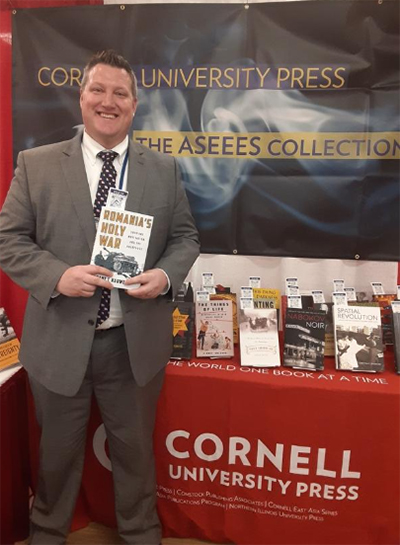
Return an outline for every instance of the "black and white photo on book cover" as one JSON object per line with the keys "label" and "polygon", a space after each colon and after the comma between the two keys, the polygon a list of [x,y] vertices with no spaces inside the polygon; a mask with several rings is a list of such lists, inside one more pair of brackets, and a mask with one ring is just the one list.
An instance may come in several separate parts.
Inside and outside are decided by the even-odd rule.
{"label": "black and white photo on book cover", "polygon": [[197,357],[212,357],[219,358],[232,357],[234,354],[233,331],[233,313],[231,300],[216,300],[212,301],[196,301],[196,353]]}
{"label": "black and white photo on book cover", "polygon": [[304,368],[312,370],[323,370],[324,365],[325,332],[327,316],[326,312],[319,310],[312,310],[292,309],[288,308],[286,313],[286,317],[284,333],[284,348],[283,365],[295,368]]}
{"label": "black and white photo on book cover", "polygon": [[0,370],[16,364],[19,362],[19,350],[20,344],[12,325],[5,310],[2,306],[0,309]]}
{"label": "black and white photo on book cover", "polygon": [[0,309],[0,343],[5,343],[3,342],[9,341],[16,338],[16,334],[5,310],[2,306]]}
{"label": "black and white photo on book cover", "polygon": [[[142,273],[144,269],[147,252],[153,221],[152,216],[121,210],[103,207],[99,220],[90,264],[98,265],[106,268],[112,272],[113,276],[107,279],[117,288],[126,289],[125,281]],[[129,285],[129,289],[134,289],[138,284]]]}
{"label": "black and white photo on book cover", "polygon": [[240,349],[241,361],[241,366],[264,367],[274,367],[280,365],[280,358],[278,328],[277,309],[265,308],[249,309],[240,309],[239,316]]}
{"label": "black and white photo on book cover", "polygon": [[383,371],[384,367],[384,362],[382,336],[381,319],[379,307],[372,307],[340,306],[334,305],[334,324],[336,359],[336,368],[342,370],[370,372],[376,372]]}

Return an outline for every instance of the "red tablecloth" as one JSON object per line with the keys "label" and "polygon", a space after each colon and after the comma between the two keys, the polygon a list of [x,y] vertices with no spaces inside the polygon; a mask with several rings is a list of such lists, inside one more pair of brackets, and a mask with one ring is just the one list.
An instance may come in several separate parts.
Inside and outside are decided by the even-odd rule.
{"label": "red tablecloth", "polygon": [[[259,369],[241,368],[234,362],[227,360],[212,361],[199,359],[191,362],[170,362],[159,405],[155,442],[157,460],[159,509],[165,536],[190,537],[221,543],[254,544],[399,544],[399,506],[400,489],[399,466],[400,426],[399,379],[390,362],[384,374],[361,374],[336,372],[332,359],[328,359],[324,373],[275,369]],[[90,519],[114,526],[111,476],[103,426],[95,409],[91,419],[83,486],[83,497]]]}
{"label": "red tablecloth", "polygon": [[[361,374],[336,372],[332,358],[327,358],[325,372],[295,371],[283,368],[269,369],[240,368],[235,361],[197,359],[193,361],[170,362],[159,404],[155,440],[158,481],[158,506],[165,537],[197,538],[219,543],[260,544],[398,544],[400,540],[399,520],[400,496],[400,377],[394,373],[393,360],[390,354],[383,374]],[[73,528],[84,526],[91,520],[115,527],[112,483],[105,432],[95,403],[89,425],[84,476]]]}
{"label": "red tablecloth", "polygon": [[27,408],[25,390],[26,375],[24,371],[21,369],[0,386],[0,451],[1,455],[0,464],[0,541],[2,545],[11,544],[18,540],[24,539],[28,533],[29,521],[29,454]]}

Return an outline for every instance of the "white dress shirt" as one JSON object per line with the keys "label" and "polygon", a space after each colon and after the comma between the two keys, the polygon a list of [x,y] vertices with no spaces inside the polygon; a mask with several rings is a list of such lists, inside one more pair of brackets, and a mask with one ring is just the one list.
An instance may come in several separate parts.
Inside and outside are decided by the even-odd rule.
{"label": "white dress shirt", "polygon": [[[101,170],[104,163],[102,159],[96,155],[105,148],[99,144],[84,131],[82,141],[82,149],[84,162],[91,196],[93,205],[96,196]],[[123,318],[119,295],[119,289],[111,289],[110,310],[109,318],[102,323],[97,329],[108,329],[112,327],[117,327],[123,323]],[[122,180],[122,187],[120,187],[120,178],[123,162],[128,149],[128,136],[119,144],[111,149],[119,154],[114,160],[113,164],[117,173],[116,188],[126,190],[128,163],[126,166],[124,180]]]}
{"label": "white dress shirt", "polygon": [[[85,168],[89,185],[92,202],[94,204],[101,172],[103,161],[97,154],[105,149],[84,131],[82,141],[82,149]],[[129,164],[129,159],[128,159],[123,180],[120,179],[123,164],[128,148],[129,140],[127,135],[124,140],[111,150],[119,154],[114,160],[113,165],[117,172],[116,187],[125,191],[127,186],[127,176]],[[119,294],[119,289],[111,289],[110,310],[109,318],[102,323],[97,329],[107,329],[120,326],[123,322],[123,318]],[[166,294],[170,288],[170,281],[168,275],[163,269],[159,269],[165,274],[168,283],[167,287],[162,293],[162,295]]]}

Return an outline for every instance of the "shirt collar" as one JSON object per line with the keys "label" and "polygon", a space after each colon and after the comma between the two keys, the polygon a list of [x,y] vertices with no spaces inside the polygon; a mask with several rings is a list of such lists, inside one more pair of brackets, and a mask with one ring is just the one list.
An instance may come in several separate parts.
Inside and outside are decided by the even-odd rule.
{"label": "shirt collar", "polygon": [[[97,154],[105,149],[103,146],[96,141],[84,130],[82,140],[82,148],[92,167],[98,159]],[[127,151],[129,139],[127,134],[124,140],[117,145],[112,148],[118,155],[115,160],[119,162],[122,166],[123,159]]]}

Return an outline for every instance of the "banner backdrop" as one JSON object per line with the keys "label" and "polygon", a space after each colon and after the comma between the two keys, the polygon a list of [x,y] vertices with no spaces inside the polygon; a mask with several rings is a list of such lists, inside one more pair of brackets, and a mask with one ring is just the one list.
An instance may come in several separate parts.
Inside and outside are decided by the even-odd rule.
{"label": "banner backdrop", "polygon": [[323,0],[243,5],[117,5],[18,10],[13,18],[13,67],[14,151],[72,137],[81,123],[78,97],[83,66],[92,52],[111,47],[127,57],[137,74],[139,85],[139,108],[133,124],[133,138],[152,148],[178,157],[196,222],[201,232],[202,253],[311,257],[399,261],[399,162],[400,155],[399,76],[399,17],[397,0],[386,0],[382,4],[368,0]]}

